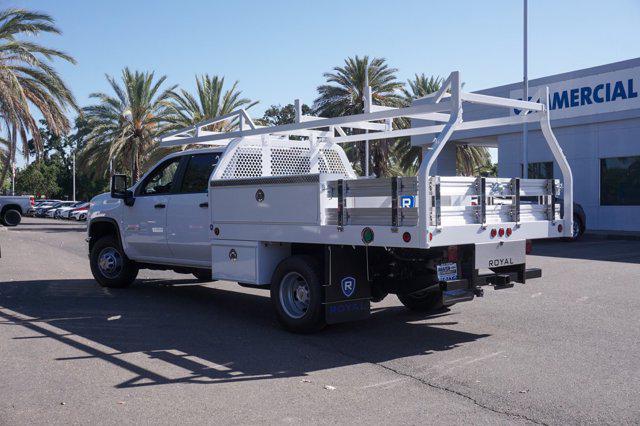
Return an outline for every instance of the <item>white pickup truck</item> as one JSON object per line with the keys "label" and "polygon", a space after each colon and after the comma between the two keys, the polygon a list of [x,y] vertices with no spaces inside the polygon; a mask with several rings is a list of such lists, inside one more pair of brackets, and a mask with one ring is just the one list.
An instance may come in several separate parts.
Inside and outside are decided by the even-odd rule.
{"label": "white pickup truck", "polygon": [[34,204],[34,196],[0,196],[0,223],[5,226],[11,227],[16,226],[21,222],[21,219]]}
{"label": "white pickup truck", "polygon": [[[483,295],[482,285],[505,288],[542,276],[539,269],[525,267],[528,239],[569,237],[572,229],[572,172],[550,127],[548,97],[541,94],[542,104],[461,92],[458,72],[454,72],[427,102],[403,108],[373,106],[368,88],[364,114],[333,118],[303,116],[296,100],[296,123],[272,127],[257,126],[243,109],[164,136],[160,141],[162,146],[208,144],[216,147],[181,151],[167,156],[129,189],[125,175],[113,175],[110,194],[102,194],[91,200],[87,229],[91,270],[97,282],[106,287],[126,287],[134,281],[140,268],[167,269],[193,274],[201,280],[229,280],[247,286],[269,289],[277,319],[290,331],[310,333],[328,324],[367,318],[370,314],[370,303],[382,300],[388,294],[395,294],[408,309],[427,312]],[[562,180],[439,176],[430,173],[436,159],[454,131],[493,126],[521,126],[523,122],[538,123],[562,174]],[[421,167],[415,177],[358,178],[340,145],[364,139],[384,139],[435,134],[432,140],[422,138],[414,143],[424,144]],[[463,102],[523,110],[522,114],[467,122],[462,120]],[[395,118],[429,120],[437,124],[401,129],[392,127]],[[211,130],[211,126],[221,121],[238,123],[238,129],[225,133]]]}

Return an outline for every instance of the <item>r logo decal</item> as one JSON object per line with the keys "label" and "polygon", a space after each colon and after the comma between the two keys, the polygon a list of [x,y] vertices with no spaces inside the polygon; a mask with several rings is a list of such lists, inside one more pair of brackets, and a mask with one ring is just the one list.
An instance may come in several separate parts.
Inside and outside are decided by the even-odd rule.
{"label": "r logo decal", "polygon": [[346,277],[341,280],[341,288],[343,293],[347,298],[352,296],[355,291],[356,287],[356,282],[355,278],[351,277]]}

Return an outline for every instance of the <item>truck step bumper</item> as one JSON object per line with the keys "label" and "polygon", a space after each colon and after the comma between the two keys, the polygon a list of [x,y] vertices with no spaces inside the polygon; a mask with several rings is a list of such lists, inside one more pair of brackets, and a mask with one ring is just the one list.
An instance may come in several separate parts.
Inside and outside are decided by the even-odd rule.
{"label": "truck step bumper", "polygon": [[479,274],[474,281],[476,286],[492,285],[497,289],[508,288],[513,287],[515,281],[523,283],[530,279],[540,278],[542,276],[542,272],[540,268],[528,268],[523,271],[503,271],[496,273]]}
{"label": "truck step bumper", "polygon": [[457,303],[474,300],[475,292],[469,288],[469,283],[467,279],[460,279],[458,280],[445,281],[441,283],[442,295],[442,302],[444,306],[450,306]]}

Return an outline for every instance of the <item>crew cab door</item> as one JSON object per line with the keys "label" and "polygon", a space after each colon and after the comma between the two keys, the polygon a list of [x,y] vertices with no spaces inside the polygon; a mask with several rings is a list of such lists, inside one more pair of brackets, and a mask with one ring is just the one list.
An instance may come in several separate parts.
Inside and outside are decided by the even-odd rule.
{"label": "crew cab door", "polygon": [[177,172],[181,157],[173,157],[161,163],[150,173],[144,179],[136,188],[134,195],[135,199],[134,205],[125,207],[123,216],[124,222],[124,237],[128,256],[136,260],[143,260],[150,261],[171,259],[172,257],[167,241],[167,212],[170,201],[170,195],[175,191]]}
{"label": "crew cab door", "polygon": [[172,195],[167,214],[167,236],[170,249],[177,261],[181,264],[199,266],[209,266],[211,262],[210,240],[211,236],[209,207],[208,202],[208,184],[209,178],[219,160],[220,153],[210,153],[186,155],[184,170],[178,190]]}

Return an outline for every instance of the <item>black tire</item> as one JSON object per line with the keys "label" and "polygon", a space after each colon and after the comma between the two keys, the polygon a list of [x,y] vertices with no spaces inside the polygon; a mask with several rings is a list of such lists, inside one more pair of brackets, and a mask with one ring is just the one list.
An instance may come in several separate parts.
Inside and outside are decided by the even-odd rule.
{"label": "black tire", "polygon": [[[582,221],[578,215],[574,214],[573,220],[574,226],[572,230],[572,236],[570,237],[562,238],[563,241],[567,241],[569,242],[576,241],[580,240],[583,235],[585,231],[585,229],[584,225]],[[577,230],[577,235],[576,233]]]}
{"label": "black tire", "polygon": [[[284,260],[279,264],[274,273],[270,289],[271,299],[277,318],[284,328],[294,333],[309,333],[318,331],[326,325],[322,302],[323,294],[320,268],[317,261],[311,256],[294,255]],[[291,291],[291,285],[306,288],[303,293],[307,298],[298,298],[298,293]],[[307,305],[299,309],[291,304]]]}
{"label": "black tire", "polygon": [[213,281],[212,274],[212,270],[210,269],[194,269],[192,273],[199,282],[208,282]]}
{"label": "black tire", "polygon": [[11,227],[17,226],[21,221],[21,215],[19,211],[13,208],[9,208],[2,213],[1,222],[4,226]]}
{"label": "black tire", "polygon": [[[573,240],[577,240],[581,238],[585,231],[585,229],[584,225],[582,221],[578,215],[574,215],[574,222],[577,223],[577,228],[572,229],[572,238]],[[575,233],[576,231],[577,229],[577,234]]]}
{"label": "black tire", "polygon": [[442,291],[432,291],[421,294],[398,294],[397,296],[401,303],[407,308],[413,311],[420,312],[434,312],[443,309],[442,298]]}
{"label": "black tire", "polygon": [[[94,242],[90,255],[90,265],[92,273],[97,282],[103,287],[116,288],[125,288],[135,281],[138,273],[138,266],[127,257],[116,238],[112,236],[105,236]],[[107,267],[113,263],[119,266],[114,266],[111,275],[107,271]],[[109,265],[101,265],[101,256],[103,261]]]}

